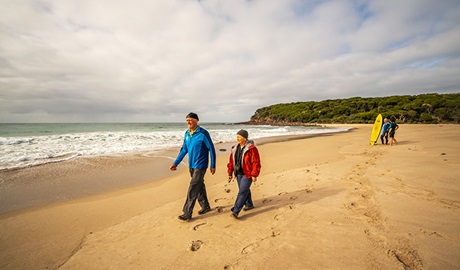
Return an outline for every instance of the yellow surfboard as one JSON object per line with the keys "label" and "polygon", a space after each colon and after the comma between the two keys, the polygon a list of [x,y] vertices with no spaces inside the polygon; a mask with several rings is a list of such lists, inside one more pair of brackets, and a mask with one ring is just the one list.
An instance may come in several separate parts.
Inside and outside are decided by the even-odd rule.
{"label": "yellow surfboard", "polygon": [[374,145],[377,141],[379,137],[381,131],[382,125],[382,116],[380,113],[376,118],[375,122],[374,123],[370,138],[370,145]]}

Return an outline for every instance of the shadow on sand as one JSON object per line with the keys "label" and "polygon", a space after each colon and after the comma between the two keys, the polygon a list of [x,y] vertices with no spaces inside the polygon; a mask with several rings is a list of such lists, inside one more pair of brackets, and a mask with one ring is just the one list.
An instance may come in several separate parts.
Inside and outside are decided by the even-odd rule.
{"label": "shadow on sand", "polygon": [[[277,195],[261,198],[254,201],[255,208],[248,211],[242,211],[238,219],[243,220],[268,212],[286,207],[293,207],[296,205],[306,204],[336,195],[345,190],[346,189],[332,188],[322,188],[314,189],[306,188],[301,190],[290,192],[282,192]],[[229,204],[225,205],[216,205],[213,212],[206,217],[224,214],[226,215],[231,213],[230,209],[233,207],[233,204]],[[200,219],[200,215],[193,219]]]}

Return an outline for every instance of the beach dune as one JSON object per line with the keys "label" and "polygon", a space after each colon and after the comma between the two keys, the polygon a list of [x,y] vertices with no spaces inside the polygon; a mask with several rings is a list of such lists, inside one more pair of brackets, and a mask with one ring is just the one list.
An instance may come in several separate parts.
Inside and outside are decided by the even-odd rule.
{"label": "beach dune", "polygon": [[189,181],[187,171],[173,172],[166,179],[99,195],[0,215],[0,269],[157,269],[295,269],[457,269],[460,265],[460,184],[460,125],[403,125],[396,134],[399,144],[395,146],[368,145],[372,125],[354,125],[354,129],[348,132],[258,145],[262,162],[262,172],[256,184],[251,188],[256,209],[241,213],[239,220],[232,219],[229,214],[238,190],[236,182],[227,183],[226,163],[228,155],[218,155],[216,175],[207,174],[205,178],[209,198],[214,211],[201,216],[196,213],[199,209],[198,203],[191,222],[182,222],[176,218],[181,212]]}

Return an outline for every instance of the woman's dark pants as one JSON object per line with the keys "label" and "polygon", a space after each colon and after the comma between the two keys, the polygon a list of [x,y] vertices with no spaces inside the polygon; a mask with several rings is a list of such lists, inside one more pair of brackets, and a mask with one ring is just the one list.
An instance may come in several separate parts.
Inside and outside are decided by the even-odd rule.
{"label": "woman's dark pants", "polygon": [[235,204],[231,211],[237,214],[243,209],[244,205],[250,206],[254,206],[252,201],[250,188],[252,183],[252,179],[248,179],[245,175],[237,175],[237,181],[239,189],[239,191],[236,199]]}

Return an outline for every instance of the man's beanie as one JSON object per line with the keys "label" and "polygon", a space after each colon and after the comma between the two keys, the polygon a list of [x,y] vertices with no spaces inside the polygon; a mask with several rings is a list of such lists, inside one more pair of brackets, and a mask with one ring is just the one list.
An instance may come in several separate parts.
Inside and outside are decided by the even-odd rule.
{"label": "man's beanie", "polygon": [[198,115],[195,113],[191,112],[185,117],[188,118],[193,118],[197,120],[199,120]]}
{"label": "man's beanie", "polygon": [[241,129],[241,130],[237,132],[237,134],[247,139],[248,137],[248,132],[245,130]]}

